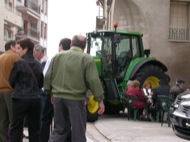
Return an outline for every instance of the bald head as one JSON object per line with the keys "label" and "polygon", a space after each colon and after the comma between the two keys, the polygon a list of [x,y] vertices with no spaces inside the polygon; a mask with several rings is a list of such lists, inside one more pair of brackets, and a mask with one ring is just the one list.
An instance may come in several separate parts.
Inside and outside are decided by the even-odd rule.
{"label": "bald head", "polygon": [[72,40],[71,43],[72,46],[76,46],[84,50],[86,46],[86,37],[82,35],[75,35]]}

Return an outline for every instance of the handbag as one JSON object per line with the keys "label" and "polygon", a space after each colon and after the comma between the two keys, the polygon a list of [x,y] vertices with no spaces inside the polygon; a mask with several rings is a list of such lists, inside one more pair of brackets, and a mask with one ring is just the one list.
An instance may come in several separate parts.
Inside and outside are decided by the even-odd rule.
{"label": "handbag", "polygon": [[35,82],[38,88],[38,86],[39,86],[36,78],[33,71],[32,70],[28,63],[28,62],[23,59],[21,59],[26,66],[30,72],[32,76],[32,77]]}

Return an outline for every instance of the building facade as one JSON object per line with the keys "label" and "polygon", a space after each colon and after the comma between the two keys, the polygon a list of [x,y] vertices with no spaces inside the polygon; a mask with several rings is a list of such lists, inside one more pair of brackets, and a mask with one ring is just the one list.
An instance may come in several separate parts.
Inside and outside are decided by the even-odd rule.
{"label": "building facade", "polygon": [[102,15],[99,15],[97,19],[97,29],[103,28],[104,29],[114,29],[113,25],[114,21],[118,21],[118,29],[122,30],[133,31],[140,31],[143,35],[144,49],[150,49],[151,56],[155,57],[162,62],[169,68],[167,74],[171,77],[170,85],[174,85],[177,78],[182,78],[186,80],[187,87],[190,87],[190,74],[189,76],[190,64],[189,56],[190,50],[190,0],[98,0],[100,5],[103,9]]}
{"label": "building facade", "polygon": [[48,0],[0,0],[0,16],[1,14],[0,21],[0,31],[5,34],[0,34],[0,51],[3,52],[4,50],[4,46],[5,42],[11,39],[16,40],[22,38],[29,38],[35,43],[33,44],[38,44],[42,45],[46,50],[47,46],[47,33],[48,13]]}

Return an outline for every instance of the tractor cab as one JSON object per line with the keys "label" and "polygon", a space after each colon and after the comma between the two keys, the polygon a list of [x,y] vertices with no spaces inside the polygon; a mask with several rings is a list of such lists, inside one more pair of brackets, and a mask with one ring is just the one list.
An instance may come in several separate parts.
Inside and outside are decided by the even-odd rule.
{"label": "tractor cab", "polygon": [[144,56],[144,52],[142,51],[143,47],[142,48],[141,34],[139,33],[129,33],[131,32],[126,33],[112,30],[113,31],[103,31],[88,33],[87,36],[88,41],[87,52],[88,53],[94,57],[99,58],[101,62],[101,67],[99,68],[99,72],[100,76],[106,77],[110,77],[111,76],[117,79],[118,81],[123,80],[125,73],[128,67],[131,60],[138,57]]}

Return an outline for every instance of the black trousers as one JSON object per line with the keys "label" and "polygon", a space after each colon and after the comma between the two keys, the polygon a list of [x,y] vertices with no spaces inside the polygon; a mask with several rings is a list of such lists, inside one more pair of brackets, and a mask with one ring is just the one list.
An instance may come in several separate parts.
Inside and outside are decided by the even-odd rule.
{"label": "black trousers", "polygon": [[41,105],[41,99],[39,98],[36,99],[12,99],[13,121],[12,119],[12,121],[10,133],[10,142],[22,142],[23,136],[23,127],[24,119],[27,114],[28,117],[28,122],[29,138],[29,142],[39,142],[40,127],[40,123]]}
{"label": "black trousers", "polygon": [[53,105],[51,102],[51,97],[48,93],[46,96],[44,107],[42,111],[41,126],[40,138],[40,142],[48,142],[50,135],[50,126],[52,123],[52,119],[54,114]]}
{"label": "black trousers", "polygon": [[85,136],[86,128],[86,111],[85,104],[84,100],[71,100],[54,97],[54,125],[55,123],[54,129],[50,137],[49,142],[86,142],[86,134]]}

